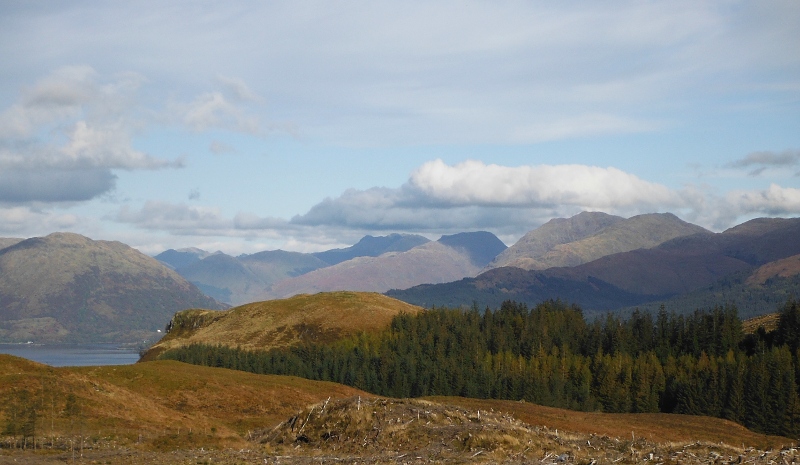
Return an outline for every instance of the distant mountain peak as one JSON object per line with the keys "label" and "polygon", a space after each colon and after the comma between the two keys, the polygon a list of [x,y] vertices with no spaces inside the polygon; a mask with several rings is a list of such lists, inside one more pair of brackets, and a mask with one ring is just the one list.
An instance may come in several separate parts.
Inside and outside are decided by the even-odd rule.
{"label": "distant mountain peak", "polygon": [[363,256],[376,257],[388,252],[403,252],[428,242],[428,239],[420,235],[392,233],[386,236],[377,236],[367,235],[361,238],[357,243],[350,247],[319,252],[311,254],[330,265],[334,265],[354,258]]}
{"label": "distant mountain peak", "polygon": [[511,266],[528,270],[542,270],[553,267],[574,266],[600,258],[607,255],[643,248],[654,247],[675,238],[700,233],[710,233],[701,227],[685,222],[671,213],[653,213],[637,215],[627,219],[599,212],[582,212],[570,218],[564,219],[555,219],[528,233],[515,244],[497,257],[488,267],[489,269],[507,266]]}
{"label": "distant mountain peak", "polygon": [[466,232],[449,235],[444,235],[437,241],[447,246],[465,251],[476,266],[484,267],[508,247],[495,235],[486,231],[478,231],[476,232]]}

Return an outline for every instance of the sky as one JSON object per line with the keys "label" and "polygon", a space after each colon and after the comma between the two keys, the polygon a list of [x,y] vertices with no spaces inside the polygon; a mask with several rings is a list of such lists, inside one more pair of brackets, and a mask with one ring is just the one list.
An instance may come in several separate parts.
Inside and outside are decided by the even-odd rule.
{"label": "sky", "polygon": [[800,215],[800,1],[611,1],[607,2],[469,1],[236,1],[220,2],[186,1],[68,2],[4,0],[0,12],[0,237],[33,237],[66,230],[101,240],[119,240],[151,255],[170,248],[194,247],[236,255],[276,249],[310,252],[348,246],[367,234],[413,233],[436,239],[443,234],[482,230],[493,232],[508,245],[552,218],[595,210],[625,216],[670,211],[685,220],[718,232],[755,217]]}

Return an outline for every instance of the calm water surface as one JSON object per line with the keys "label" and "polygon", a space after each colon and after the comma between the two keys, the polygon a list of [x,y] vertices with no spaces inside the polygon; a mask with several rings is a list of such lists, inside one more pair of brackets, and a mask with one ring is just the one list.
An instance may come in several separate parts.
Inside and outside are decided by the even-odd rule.
{"label": "calm water surface", "polygon": [[0,344],[0,354],[9,354],[24,358],[56,367],[67,366],[89,366],[112,365],[123,365],[135,363],[139,357],[138,350],[116,344]]}

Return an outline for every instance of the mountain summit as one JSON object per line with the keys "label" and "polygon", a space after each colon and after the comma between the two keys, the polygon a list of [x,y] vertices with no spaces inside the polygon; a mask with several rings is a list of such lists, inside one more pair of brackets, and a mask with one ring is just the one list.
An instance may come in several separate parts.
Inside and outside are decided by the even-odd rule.
{"label": "mountain summit", "polygon": [[583,212],[568,219],[557,218],[528,233],[489,264],[488,269],[510,266],[530,270],[542,270],[554,267],[575,266],[592,261],[607,255],[644,248],[651,248],[677,237],[687,236],[700,233],[711,234],[707,229],[683,221],[671,213],[638,215],[627,219],[599,212]]}
{"label": "mountain summit", "polygon": [[223,306],[206,296],[179,275],[157,261],[120,242],[95,241],[81,235],[69,233],[55,233],[44,237],[27,239],[0,251],[0,339],[7,341],[72,342],[135,341],[160,329],[176,311],[194,307],[218,309]]}

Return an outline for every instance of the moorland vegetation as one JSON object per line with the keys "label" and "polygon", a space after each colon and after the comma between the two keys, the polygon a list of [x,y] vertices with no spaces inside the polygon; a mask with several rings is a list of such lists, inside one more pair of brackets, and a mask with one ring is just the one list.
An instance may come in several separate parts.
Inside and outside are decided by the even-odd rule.
{"label": "moorland vegetation", "polygon": [[712,416],[734,421],[760,432],[797,438],[800,433],[800,370],[798,366],[800,343],[800,304],[792,299],[784,305],[773,331],[762,328],[747,334],[734,306],[720,306],[686,315],[668,313],[663,307],[655,316],[645,312],[635,312],[627,319],[611,315],[588,322],[579,307],[550,300],[532,308],[508,300],[497,310],[435,308],[415,314],[399,314],[384,331],[354,335],[331,343],[307,342],[268,351],[245,350],[225,345],[193,344],[162,353],[161,358],[260,373],[294,375],[315,380],[333,381],[389,397],[458,396],[473,398],[522,400],[542,405],[586,411],[618,412],[657,412]]}

